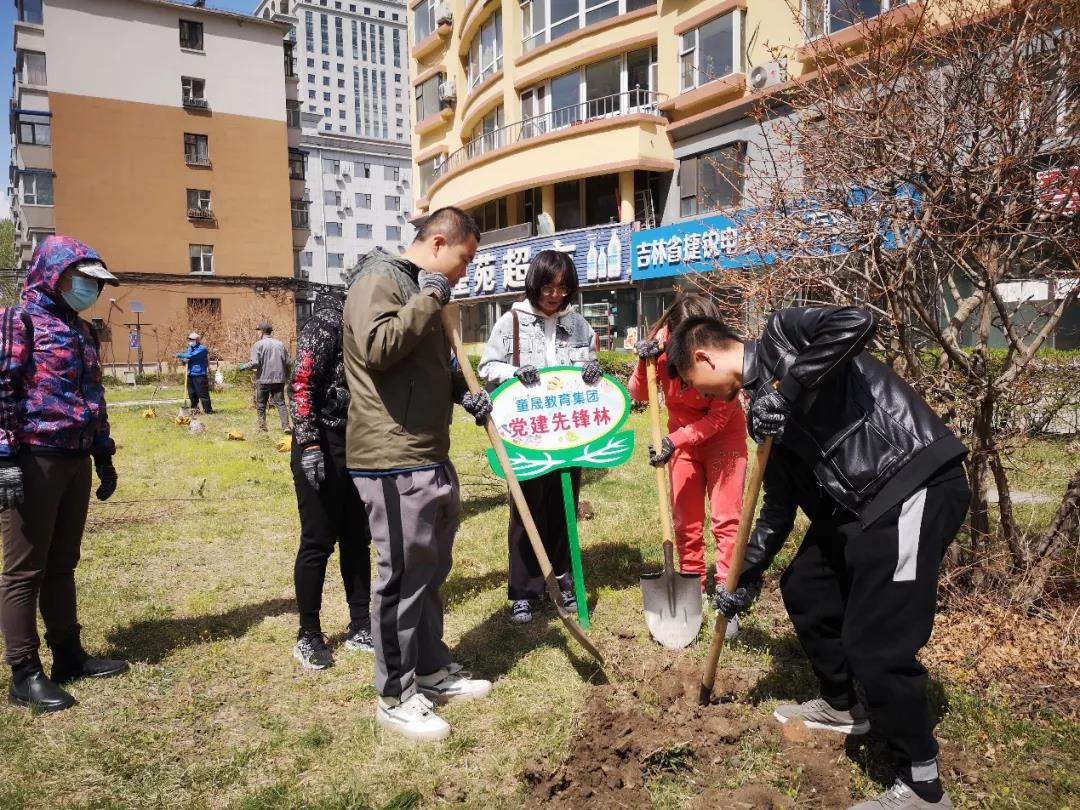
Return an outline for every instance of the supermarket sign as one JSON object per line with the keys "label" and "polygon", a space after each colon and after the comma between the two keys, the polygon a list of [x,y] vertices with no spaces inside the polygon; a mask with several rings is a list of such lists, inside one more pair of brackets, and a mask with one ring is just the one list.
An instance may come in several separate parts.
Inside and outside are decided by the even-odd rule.
{"label": "supermarket sign", "polygon": [[531,259],[543,250],[554,250],[565,253],[574,261],[580,287],[630,280],[630,225],[620,224],[562,232],[556,235],[533,238],[480,249],[467,269],[467,273],[453,290],[453,298],[458,301],[482,297],[524,292],[526,276]]}
{"label": "supermarket sign", "polygon": [[[634,445],[634,431],[619,431],[630,415],[630,396],[617,378],[605,374],[595,386],[584,383],[579,366],[560,366],[540,369],[540,385],[527,387],[515,378],[504,383],[492,393],[492,420],[504,442],[509,460],[517,477],[526,480],[569,467],[613,467],[630,459]],[[504,478],[497,456],[489,449],[487,455],[492,471]]]}

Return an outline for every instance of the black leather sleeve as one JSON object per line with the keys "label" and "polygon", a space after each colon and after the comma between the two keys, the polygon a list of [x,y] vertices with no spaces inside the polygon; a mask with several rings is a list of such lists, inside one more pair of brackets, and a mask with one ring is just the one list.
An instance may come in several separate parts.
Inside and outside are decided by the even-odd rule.
{"label": "black leather sleeve", "polygon": [[864,350],[876,331],[877,320],[870,312],[856,307],[803,307],[783,310],[774,315],[770,328],[778,329],[797,353],[795,360],[779,383],[778,389],[789,402],[796,403],[845,367],[848,362]]}
{"label": "black leather sleeve", "polygon": [[788,472],[789,464],[781,447],[774,449],[766,468],[763,480],[764,494],[763,503],[752,534],[749,540],[740,577],[740,586],[760,579],[786,541],[793,527],[797,508],[796,495],[792,478]]}

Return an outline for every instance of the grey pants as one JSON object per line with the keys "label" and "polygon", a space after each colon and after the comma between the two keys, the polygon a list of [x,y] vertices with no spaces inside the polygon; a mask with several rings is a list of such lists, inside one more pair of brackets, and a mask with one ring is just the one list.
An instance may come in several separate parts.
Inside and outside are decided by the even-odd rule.
{"label": "grey pants", "polygon": [[257,390],[256,409],[259,427],[266,428],[266,414],[268,402],[272,402],[277,408],[282,431],[287,430],[289,426],[289,417],[284,395],[285,383],[272,384],[260,383]]}
{"label": "grey pants", "polygon": [[429,674],[449,665],[451,658],[443,639],[443,606],[438,592],[452,566],[452,546],[461,515],[459,483],[453,465],[448,461],[436,469],[381,477],[358,477],[353,479],[367,512],[377,563],[372,609],[372,631],[376,653],[376,687],[382,697],[406,700],[415,692],[414,676]]}

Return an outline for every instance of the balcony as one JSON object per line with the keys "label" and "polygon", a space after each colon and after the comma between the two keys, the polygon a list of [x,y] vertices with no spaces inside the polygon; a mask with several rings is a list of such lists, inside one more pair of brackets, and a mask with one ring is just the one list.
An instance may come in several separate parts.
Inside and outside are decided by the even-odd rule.
{"label": "balcony", "polygon": [[667,99],[666,95],[637,88],[628,92],[602,97],[562,108],[496,129],[472,140],[448,156],[433,172],[432,185],[438,184],[439,180],[479,157],[522,141],[595,121],[631,115],[648,115],[659,116],[659,107]]}
{"label": "balcony", "polygon": [[295,230],[307,230],[310,226],[309,212],[306,210],[292,210],[291,213],[292,228]]}
{"label": "balcony", "polygon": [[203,97],[185,96],[182,99],[182,104],[184,108],[204,111],[209,110],[209,104],[207,99]]}
{"label": "balcony", "polygon": [[190,220],[207,221],[211,221],[215,220],[215,216],[212,210],[209,206],[192,207],[188,209],[187,215]]}

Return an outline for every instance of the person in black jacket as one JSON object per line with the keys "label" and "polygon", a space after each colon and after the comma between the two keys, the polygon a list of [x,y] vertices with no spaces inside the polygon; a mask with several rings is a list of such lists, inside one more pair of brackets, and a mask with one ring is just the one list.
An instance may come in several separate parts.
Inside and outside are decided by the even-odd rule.
{"label": "person in black jacket", "polygon": [[[878,799],[855,806],[861,810],[920,810],[953,807],[939,780],[933,722],[926,694],[927,672],[915,657],[930,637],[935,613],[938,571],[945,551],[964,521],[970,497],[963,464],[967,449],[913,389],[865,350],[877,327],[873,315],[856,307],[787,308],[771,316],[760,340],[744,342],[722,322],[706,318],[688,319],[670,338],[666,347],[670,373],[706,395],[732,400],[742,391],[749,396],[748,430],[756,442],[773,435],[774,448],[765,472],[763,505],[749,544],[736,592],[718,594],[717,607],[730,617],[746,611],[760,592],[763,574],[790,534],[799,507],[812,523],[797,554],[781,578],[781,592],[792,623],[820,684],[821,698],[776,708],[777,721],[801,720],[810,728],[865,734],[872,724],[888,743],[899,764],[897,783]],[[853,684],[860,683],[868,705],[863,708]]]}
{"label": "person in black jacket", "polygon": [[296,363],[290,385],[293,435],[291,464],[301,524],[300,544],[294,571],[300,626],[293,656],[307,669],[324,669],[334,663],[322,631],[320,617],[323,586],[328,559],[338,543],[340,569],[350,613],[350,624],[345,644],[348,650],[374,652],[370,622],[370,535],[366,512],[346,468],[345,433],[350,396],[344,370],[342,348],[343,298],[334,292],[322,292],[316,297],[313,314],[298,335]]}

